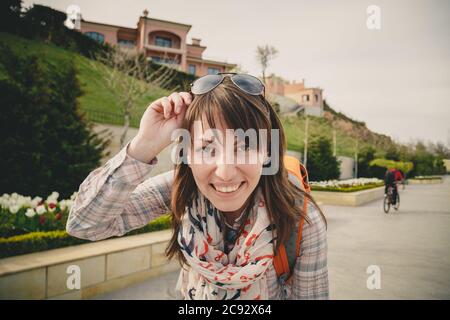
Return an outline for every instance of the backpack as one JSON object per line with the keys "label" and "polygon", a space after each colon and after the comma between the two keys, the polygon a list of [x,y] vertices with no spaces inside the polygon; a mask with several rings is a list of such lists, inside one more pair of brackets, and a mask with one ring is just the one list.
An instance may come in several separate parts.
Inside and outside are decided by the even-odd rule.
{"label": "backpack", "polygon": [[392,184],[395,180],[395,171],[393,170],[388,170],[385,175],[385,183],[388,184]]}
{"label": "backpack", "polygon": [[[278,254],[274,258],[273,262],[276,273],[281,284],[283,285],[291,280],[296,260],[300,252],[300,245],[302,237],[302,230],[304,222],[304,218],[301,216],[298,225],[298,230],[292,233],[288,241],[280,245]],[[299,160],[292,156],[284,155],[284,165],[288,172],[288,177],[291,182],[300,189],[301,189],[309,194],[311,190],[308,179],[308,174],[306,168],[301,164]],[[303,211],[307,214],[307,199],[305,196],[303,203]]]}

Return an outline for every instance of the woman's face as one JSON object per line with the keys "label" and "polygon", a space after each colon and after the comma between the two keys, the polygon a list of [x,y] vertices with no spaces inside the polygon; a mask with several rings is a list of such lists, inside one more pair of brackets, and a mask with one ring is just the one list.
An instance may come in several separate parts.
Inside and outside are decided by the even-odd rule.
{"label": "woman's face", "polygon": [[[196,122],[192,131],[194,144],[191,148],[188,161],[198,188],[207,199],[219,210],[223,212],[238,214],[245,205],[247,200],[250,196],[258,184],[262,171],[263,153],[258,153],[258,148],[249,149],[246,145],[244,140],[240,141],[235,137],[226,134],[226,128],[220,122],[216,116],[215,121],[217,132],[221,133],[217,137],[207,131],[210,128],[205,118]],[[234,160],[230,160],[230,153],[234,153]]]}

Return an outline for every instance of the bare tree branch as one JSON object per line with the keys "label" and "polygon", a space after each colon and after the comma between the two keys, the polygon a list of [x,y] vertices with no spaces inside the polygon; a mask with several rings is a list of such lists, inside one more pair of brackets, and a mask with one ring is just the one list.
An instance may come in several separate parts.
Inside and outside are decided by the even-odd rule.
{"label": "bare tree branch", "polygon": [[121,149],[124,146],[127,133],[131,122],[131,118],[135,111],[137,102],[146,94],[157,91],[159,88],[170,89],[171,84],[176,74],[175,69],[162,66],[153,71],[149,66],[145,56],[141,54],[115,46],[112,50],[96,55],[96,62],[92,61],[91,66],[101,74],[105,83],[115,97],[119,104],[124,118],[124,128],[120,140]]}
{"label": "bare tree branch", "polygon": [[261,67],[262,71],[263,81],[265,85],[266,83],[266,71],[269,65],[270,61],[274,59],[276,56],[278,52],[276,48],[272,46],[266,45],[264,46],[257,46],[256,55],[257,60]]}

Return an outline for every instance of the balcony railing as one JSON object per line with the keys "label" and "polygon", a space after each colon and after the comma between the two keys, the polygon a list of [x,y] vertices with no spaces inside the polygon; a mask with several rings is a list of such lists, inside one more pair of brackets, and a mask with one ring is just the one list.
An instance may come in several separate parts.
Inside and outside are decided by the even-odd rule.
{"label": "balcony railing", "polygon": [[184,54],[184,52],[182,49],[176,48],[165,47],[159,46],[152,44],[146,44],[145,47],[147,49],[162,52],[172,53],[179,54]]}

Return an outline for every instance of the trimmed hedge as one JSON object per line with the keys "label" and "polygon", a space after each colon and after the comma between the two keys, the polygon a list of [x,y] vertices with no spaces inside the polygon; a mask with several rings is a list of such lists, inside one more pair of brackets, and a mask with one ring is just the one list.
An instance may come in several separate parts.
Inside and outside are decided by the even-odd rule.
{"label": "trimmed hedge", "polygon": [[[91,241],[70,236],[65,230],[56,230],[58,231],[36,232],[32,232],[27,234],[4,238],[0,238],[0,258],[4,258],[14,256],[30,253],[43,251],[91,242]],[[133,230],[124,235],[125,236],[133,235],[168,229],[171,227],[171,218],[169,214],[167,214],[156,219],[140,229]]]}
{"label": "trimmed hedge", "polygon": [[342,188],[334,187],[324,187],[312,186],[311,189],[313,191],[319,191],[338,192],[353,192],[371,189],[379,187],[384,185],[384,183],[380,183],[376,184],[366,185],[361,186],[347,187],[340,187]]}
{"label": "trimmed hedge", "polygon": [[413,178],[410,178],[410,180],[442,180],[442,177],[440,176],[417,176]]}

